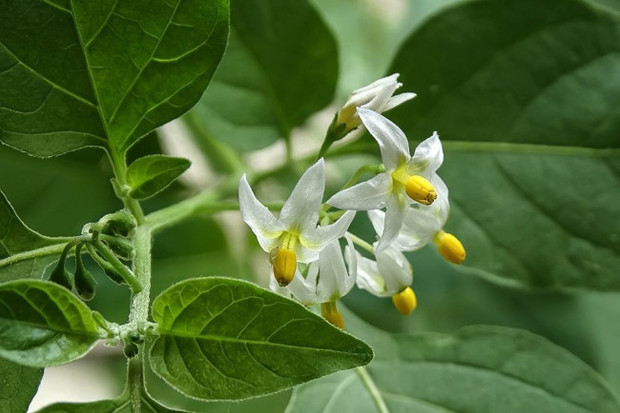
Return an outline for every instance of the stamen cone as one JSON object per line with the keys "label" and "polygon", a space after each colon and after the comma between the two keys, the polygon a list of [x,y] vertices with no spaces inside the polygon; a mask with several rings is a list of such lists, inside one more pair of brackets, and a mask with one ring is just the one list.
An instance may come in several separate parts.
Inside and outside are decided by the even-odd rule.
{"label": "stamen cone", "polygon": [[412,199],[424,205],[429,205],[433,203],[437,197],[436,191],[434,187],[427,179],[423,177],[418,175],[414,175],[409,178],[405,183],[405,187],[407,195]]}
{"label": "stamen cone", "polygon": [[294,278],[296,267],[296,253],[292,250],[285,248],[281,248],[277,250],[272,261],[274,276],[276,280],[281,287],[287,286]]}
{"label": "stamen cone", "polygon": [[399,293],[392,296],[392,301],[395,307],[404,315],[409,315],[417,306],[417,299],[413,291],[409,286]]}
{"label": "stamen cone", "polygon": [[448,261],[455,264],[460,264],[466,259],[466,252],[461,242],[452,234],[441,231],[435,236],[434,242],[437,246],[439,253]]}
{"label": "stamen cone", "polygon": [[341,329],[344,329],[344,320],[342,314],[338,310],[335,302],[321,303],[321,308],[322,316],[329,322],[333,325]]}

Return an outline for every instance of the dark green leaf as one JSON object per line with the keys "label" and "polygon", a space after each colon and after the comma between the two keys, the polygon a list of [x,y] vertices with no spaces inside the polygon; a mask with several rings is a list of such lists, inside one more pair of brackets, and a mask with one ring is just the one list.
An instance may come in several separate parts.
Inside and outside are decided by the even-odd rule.
{"label": "dark green leaf", "polygon": [[317,13],[306,0],[292,2],[285,0],[237,0],[231,2],[231,33],[230,44],[212,83],[196,109],[213,136],[242,150],[250,150],[264,147],[283,137],[287,138],[293,128],[301,124],[313,113],[327,105],[333,99],[338,73],[338,56],[335,41],[330,32]]}
{"label": "dark green leaf", "polygon": [[24,366],[1,359],[0,360],[0,411],[5,412],[25,412],[27,409],[38,387],[43,374],[43,370]]}
{"label": "dark green leaf", "polygon": [[372,357],[372,351],[366,344],[334,327],[299,304],[244,281],[222,278],[206,278],[183,281],[163,292],[153,303],[153,318],[159,325],[160,336],[152,346],[150,356],[152,369],[171,385],[187,395],[202,399],[239,399],[274,392],[343,369],[350,368],[368,363]]}
{"label": "dark green leaf", "polygon": [[45,268],[57,259],[68,240],[64,238],[54,238],[41,235],[27,227],[17,215],[5,195],[0,190],[0,282],[20,278],[39,278],[43,276]]}
{"label": "dark green leaf", "polygon": [[99,337],[97,325],[89,308],[68,290],[53,283],[35,280],[20,280],[0,284],[0,356],[27,366],[42,367],[66,363],[80,357],[89,351]]}
{"label": "dark green leaf", "polygon": [[[543,338],[524,331],[498,327],[482,326],[465,328],[454,334],[425,333],[401,335],[391,335],[363,324],[346,311],[347,322],[355,332],[371,341],[377,354],[376,358],[366,369],[370,379],[378,389],[380,398],[391,412],[500,412],[504,413],[593,412],[617,412],[620,408],[619,401],[595,371],[573,355]],[[362,383],[361,376],[351,371],[339,373],[296,388],[287,410],[308,412],[369,413],[377,411],[368,389]]]}
{"label": "dark green leaf", "polygon": [[146,199],[158,193],[167,187],[186,170],[190,167],[191,163],[188,159],[161,155],[149,155],[136,160],[128,167],[126,175],[127,183],[131,187],[130,196],[136,199]]}
{"label": "dark green leaf", "polygon": [[391,116],[411,138],[420,139],[438,130],[443,139],[577,146],[600,148],[620,146],[620,119],[617,109],[620,104],[620,20],[613,14],[600,11],[579,0],[486,0],[464,3],[432,17],[403,44],[389,72],[401,72],[400,82],[419,94],[414,105],[396,109]]}
{"label": "dark green leaf", "polygon": [[226,1],[175,0],[170,2],[139,0],[100,1],[78,0],[62,3],[27,0],[10,2],[4,6],[0,22],[0,82],[3,86],[0,102],[0,139],[9,145],[41,157],[56,155],[90,145],[111,146],[115,152],[124,152],[137,140],[158,126],[179,116],[193,106],[205,89],[224,51],[228,32],[228,6]]}
{"label": "dark green leaf", "polygon": [[468,255],[462,266],[478,274],[499,282],[539,289],[578,288],[598,290],[620,290],[620,208],[620,191],[613,189],[619,186],[620,156],[593,155],[586,151],[562,154],[522,153],[484,153],[472,148],[472,152],[448,150],[445,163],[439,171],[450,187],[452,215],[447,228],[459,236],[467,249]]}

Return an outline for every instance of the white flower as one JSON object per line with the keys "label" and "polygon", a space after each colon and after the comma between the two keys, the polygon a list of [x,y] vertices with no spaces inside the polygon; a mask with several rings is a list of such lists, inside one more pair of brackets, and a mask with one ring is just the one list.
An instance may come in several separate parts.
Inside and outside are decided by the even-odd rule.
{"label": "white flower", "polygon": [[[401,251],[414,251],[423,247],[432,241],[436,244],[439,252],[445,259],[458,265],[465,259],[466,253],[462,244],[454,235],[444,232],[443,228],[448,218],[450,209],[448,198],[448,190],[442,180],[438,179],[435,184],[440,192],[445,193],[445,196],[439,199],[429,207],[410,207],[405,216],[401,230],[391,246]],[[378,210],[368,211],[368,215],[375,230],[380,235],[384,230],[384,224],[385,212]]]}
{"label": "white flower", "polygon": [[386,208],[385,226],[378,247],[379,251],[383,250],[397,237],[407,211],[412,200],[425,205],[431,205],[436,198],[447,196],[442,192],[445,188],[436,173],[443,161],[443,152],[440,140],[436,133],[418,145],[413,156],[410,155],[408,141],[403,132],[393,123],[381,115],[368,109],[359,108],[358,112],[364,124],[379,144],[385,171],[371,179],[337,193],[328,200],[328,204],[341,209],[358,210],[368,210]]}
{"label": "white flower", "polygon": [[360,117],[356,114],[356,109],[360,107],[375,111],[381,113],[389,110],[409,100],[414,98],[417,94],[408,92],[393,96],[394,92],[403,85],[397,81],[399,74],[396,73],[378,80],[353,92],[338,114],[336,120],[336,124],[346,124],[346,130],[350,130],[355,128],[361,124]]}
{"label": "white flower", "polygon": [[411,265],[403,253],[391,246],[381,251],[377,251],[376,242],[373,246],[376,260],[377,261],[364,257],[356,251],[352,254],[357,256],[358,275],[357,280],[357,284],[359,288],[364,289],[377,296],[382,297],[391,296],[394,304],[399,311],[406,315],[410,313],[415,308],[417,303],[415,295],[410,287],[413,279],[413,270]]}
{"label": "white flower", "polygon": [[[319,254],[319,260],[314,262],[309,265],[305,278],[298,269],[293,280],[287,287],[296,299],[305,305],[318,304],[336,301],[345,295],[352,289],[355,284],[357,276],[357,257],[354,255],[348,260],[349,268],[346,267],[340,245],[338,241],[334,240],[325,247]],[[353,251],[353,245],[350,239],[345,236],[350,250]]]}
{"label": "white flower", "polygon": [[290,282],[295,273],[297,262],[307,263],[316,260],[320,251],[330,242],[343,236],[355,215],[349,211],[342,215],[339,220],[330,225],[317,227],[318,219],[325,185],[324,162],[322,158],[303,174],[284,205],[277,218],[256,198],[244,174],[240,180],[239,189],[239,199],[242,218],[250,227],[255,234],[262,249],[270,254],[274,275],[279,284],[283,286]]}

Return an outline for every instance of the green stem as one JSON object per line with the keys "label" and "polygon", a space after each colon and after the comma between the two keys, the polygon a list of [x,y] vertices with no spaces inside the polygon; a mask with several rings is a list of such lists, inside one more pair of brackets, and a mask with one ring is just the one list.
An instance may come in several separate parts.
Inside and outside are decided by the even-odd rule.
{"label": "green stem", "polygon": [[137,226],[133,239],[134,242],[135,256],[133,263],[133,270],[136,280],[143,288],[133,294],[131,304],[129,318],[129,322],[141,325],[147,323],[148,319],[148,311],[150,300],[151,272],[151,239],[152,235],[150,226],[145,225]]}
{"label": "green stem", "polygon": [[353,176],[345,184],[342,189],[348,188],[354,185],[364,173],[368,173],[377,174],[385,172],[385,166],[382,164],[377,164],[373,165],[365,165],[359,168]]}
{"label": "green stem", "polygon": [[346,232],[347,236],[349,236],[354,243],[363,248],[367,251],[374,255],[374,251],[373,246],[364,240],[349,232]]}
{"label": "green stem", "polygon": [[144,345],[141,345],[139,352],[137,355],[129,359],[127,365],[127,384],[124,393],[127,394],[133,412],[142,412],[142,398],[144,382],[143,374],[144,366],[143,368],[144,360]]}
{"label": "green stem", "polygon": [[111,264],[114,268],[129,286],[132,292],[135,293],[141,291],[144,287],[141,282],[116,256],[108,247],[98,240],[94,242],[94,245],[97,250],[109,264]]}
{"label": "green stem", "polygon": [[114,187],[118,197],[122,200],[124,205],[134,216],[138,224],[142,224],[145,223],[145,217],[139,202],[128,195],[126,180],[126,174],[127,168],[124,153],[120,154],[111,149],[110,152],[110,156],[114,171],[118,187]]}
{"label": "green stem", "polygon": [[70,239],[61,243],[52,245],[36,249],[15,254],[0,260],[0,268],[12,265],[17,263],[23,261],[46,256],[52,255],[56,255],[61,253],[66,245],[70,240]]}
{"label": "green stem", "polygon": [[364,386],[368,391],[379,413],[389,413],[389,410],[379,390],[373,380],[368,373],[365,367],[356,367],[355,371]]}

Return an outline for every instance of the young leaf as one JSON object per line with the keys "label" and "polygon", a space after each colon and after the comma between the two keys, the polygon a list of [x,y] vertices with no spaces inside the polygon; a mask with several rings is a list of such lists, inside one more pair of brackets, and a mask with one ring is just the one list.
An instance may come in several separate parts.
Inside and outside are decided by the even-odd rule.
{"label": "young leaf", "polygon": [[27,411],[29,405],[38,387],[43,374],[43,369],[32,368],[20,365],[6,360],[0,359],[0,383],[3,383],[0,387],[0,411],[5,412],[23,412]]}
{"label": "young leaf", "polygon": [[615,14],[594,9],[588,3],[578,0],[485,0],[467,2],[438,14],[430,19],[403,44],[389,71],[401,73],[399,81],[418,94],[415,105],[395,109],[390,116],[410,136],[425,137],[438,130],[443,139],[576,146],[598,148],[619,147],[620,119],[616,112],[620,101],[620,21]]}
{"label": "young leaf", "polygon": [[[542,413],[552,412],[581,413],[585,412],[610,413],[619,411],[620,403],[598,374],[578,358],[543,338],[521,330],[487,326],[467,327],[453,334],[424,333],[400,335],[391,335],[366,325],[347,312],[348,325],[355,326],[354,330],[371,340],[377,356],[366,369],[367,376],[350,371],[340,373],[297,387],[286,411],[349,413],[371,412],[378,401],[383,402],[390,412],[496,412],[515,413],[519,412]],[[374,401],[362,378],[373,383],[379,391]]]}
{"label": "young leaf", "polygon": [[224,0],[205,1],[193,0],[128,0],[92,2],[88,0],[54,1],[25,0],[10,2],[3,9],[0,21],[0,82],[4,87],[0,101],[0,140],[9,145],[40,157],[54,156],[86,146],[111,146],[114,152],[122,153],[140,138],[155,128],[179,116],[195,104],[207,86],[224,51],[228,33],[228,3]]}
{"label": "young leaf", "polygon": [[233,0],[231,4],[231,38],[220,68],[214,77],[209,89],[195,109],[213,136],[242,150],[252,150],[267,146],[279,138],[288,136],[293,128],[301,124],[312,114],[330,103],[334,95],[338,72],[338,54],[335,39],[319,15],[307,0],[290,1],[284,0]]}
{"label": "young leaf", "polygon": [[54,238],[41,235],[26,226],[20,219],[4,194],[0,190],[0,282],[6,281],[18,278],[39,278],[43,275],[45,268],[57,259],[67,242],[67,238]]}
{"label": "young leaf", "polygon": [[175,285],[162,293],[153,303],[153,318],[159,325],[159,334],[151,349],[150,358],[153,370],[176,389],[189,396],[202,399],[239,399],[273,392],[343,369],[350,368],[368,363],[372,357],[372,350],[363,342],[339,330],[297,303],[244,281],[222,278],[190,279]]}
{"label": "young leaf", "polygon": [[80,357],[89,351],[99,337],[97,325],[89,308],[68,290],[53,283],[35,280],[19,280],[0,284],[0,357],[32,367],[44,367],[66,363]]}
{"label": "young leaf", "polygon": [[158,193],[167,187],[186,170],[190,167],[191,163],[188,159],[168,156],[164,155],[149,155],[138,159],[129,166],[126,173],[127,183],[131,186],[130,196],[136,199],[146,199]]}

